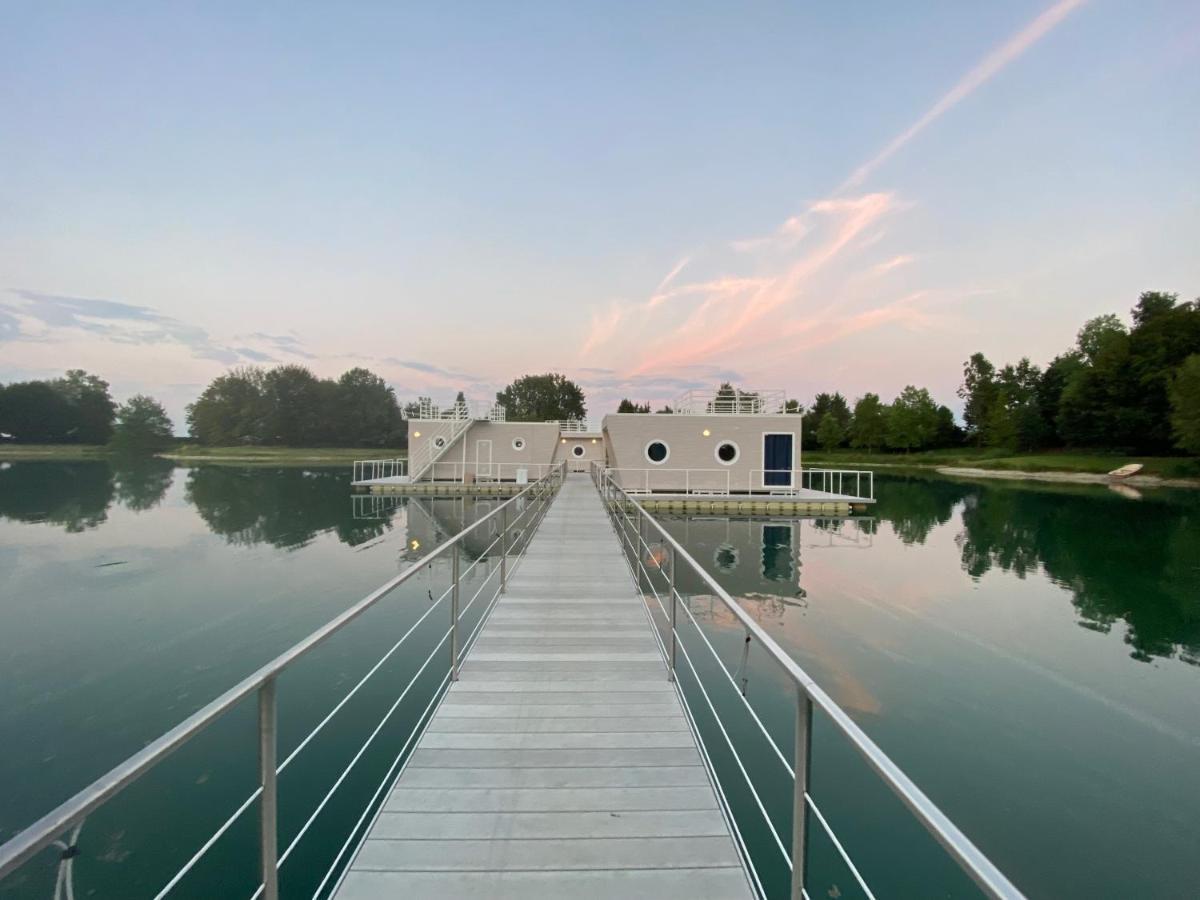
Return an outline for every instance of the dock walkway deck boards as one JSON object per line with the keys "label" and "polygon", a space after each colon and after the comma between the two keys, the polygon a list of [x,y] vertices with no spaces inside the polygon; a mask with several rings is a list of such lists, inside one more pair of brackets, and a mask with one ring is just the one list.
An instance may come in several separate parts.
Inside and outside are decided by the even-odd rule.
{"label": "dock walkway deck boards", "polygon": [[337,895],[338,900],[453,898],[601,898],[605,900],[745,898],[753,895],[650,627],[597,491],[586,477],[571,476],[562,487],[474,647],[355,859]]}

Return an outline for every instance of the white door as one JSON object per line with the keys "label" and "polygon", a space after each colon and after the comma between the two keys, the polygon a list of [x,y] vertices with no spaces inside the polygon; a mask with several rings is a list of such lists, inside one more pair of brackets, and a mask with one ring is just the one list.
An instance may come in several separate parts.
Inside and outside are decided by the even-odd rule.
{"label": "white door", "polygon": [[492,440],[477,440],[476,445],[475,472],[477,481],[480,477],[493,478],[492,465]]}

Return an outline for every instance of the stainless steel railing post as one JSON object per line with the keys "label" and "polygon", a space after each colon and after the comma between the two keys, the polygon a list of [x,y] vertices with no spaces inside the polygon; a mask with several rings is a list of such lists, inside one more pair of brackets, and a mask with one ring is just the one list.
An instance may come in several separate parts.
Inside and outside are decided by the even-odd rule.
{"label": "stainless steel railing post", "polygon": [[451,612],[451,681],[458,681],[459,655],[459,642],[458,629],[459,611],[460,553],[459,543],[456,541],[451,549],[452,571]]}
{"label": "stainless steel railing post", "polygon": [[508,532],[508,519],[507,504],[501,508],[500,558],[500,593],[506,592],[507,572]]}
{"label": "stainless steel railing post", "polygon": [[669,568],[670,611],[670,646],[669,669],[669,681],[674,682],[676,678],[676,624],[677,600],[675,554],[674,549],[670,548],[668,557]]}
{"label": "stainless steel railing post", "polygon": [[276,679],[272,677],[266,680],[258,690],[259,773],[262,791],[260,801],[260,861],[264,900],[278,900],[277,778],[277,732]]}
{"label": "stainless steel railing post", "polygon": [[807,846],[808,842],[806,797],[809,785],[811,749],[812,701],[804,687],[797,684],[797,703],[795,733],[795,747],[793,761],[794,774],[791,899],[802,900],[806,886]]}

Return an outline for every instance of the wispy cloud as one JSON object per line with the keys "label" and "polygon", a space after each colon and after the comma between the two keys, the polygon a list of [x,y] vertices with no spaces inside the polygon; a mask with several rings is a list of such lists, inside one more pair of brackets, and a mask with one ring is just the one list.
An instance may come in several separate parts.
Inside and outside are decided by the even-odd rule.
{"label": "wispy cloud", "polygon": [[1059,0],[1010,38],[988,54],[916,121],[887,144],[880,152],[857,168],[841,187],[842,191],[858,188],[876,169],[917,136],[922,131],[992,78],[1044,37],[1078,8],[1085,4],[1086,0]]}
{"label": "wispy cloud", "polygon": [[[809,346],[831,343],[880,326],[932,327],[938,319],[923,308],[925,293],[910,293],[899,299],[881,298],[879,277],[916,262],[913,253],[868,253],[887,236],[892,216],[904,207],[892,191],[862,192],[861,186],[871,174],[930,125],[1003,70],[1067,18],[1086,0],[1059,0],[987,54],[916,121],[855,170],[836,191],[786,219],[766,234],[731,241],[722,249],[733,252],[732,261],[712,252],[701,258],[692,253],[674,265],[645,301],[614,300],[593,315],[580,355],[594,355],[602,349],[624,361],[624,371],[644,377],[722,358],[758,363],[775,353],[795,355],[799,337]],[[707,275],[679,284],[683,268]]]}
{"label": "wispy cloud", "polygon": [[57,295],[15,288],[11,292],[19,301],[15,303],[0,303],[0,311],[9,325],[0,332],[10,341],[28,340],[37,341],[58,340],[74,331],[95,335],[117,343],[144,345],[150,344],[175,343],[187,348],[194,356],[233,365],[242,358],[238,351],[214,341],[204,329],[161,314],[151,308],[111,300]]}
{"label": "wispy cloud", "polygon": [[248,339],[268,345],[281,352],[305,359],[317,359],[316,355],[308,351],[303,343],[297,336],[289,334],[280,335],[261,332],[255,332],[247,336]]}

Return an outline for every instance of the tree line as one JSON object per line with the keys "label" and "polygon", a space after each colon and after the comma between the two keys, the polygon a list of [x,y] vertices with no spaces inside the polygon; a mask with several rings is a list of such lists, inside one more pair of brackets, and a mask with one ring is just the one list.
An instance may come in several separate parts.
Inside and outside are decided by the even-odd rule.
{"label": "tree line", "polygon": [[[964,364],[963,381],[957,392],[964,404],[962,428],[950,408],[935,401],[928,390],[909,385],[889,404],[876,393],[866,393],[851,405],[841,393],[819,393],[808,408],[788,400],[787,411],[803,413],[803,443],[809,447],[904,451],[972,446],[1024,451],[1054,448],[1080,448],[1151,453],[1185,452],[1200,455],[1200,301],[1180,302],[1177,293],[1144,292],[1132,310],[1130,328],[1112,313],[1091,319],[1078,332],[1075,346],[1058,355],[1043,370],[1026,358],[998,368],[981,353],[974,353]],[[618,413],[650,413],[652,405],[623,398]],[[726,382],[717,392],[717,398],[754,398],[754,393],[737,391]]]}
{"label": "tree line", "polygon": [[173,425],[163,406],[147,395],[135,395],[123,404],[116,403],[111,395],[109,383],[81,369],[72,369],[59,379],[16,382],[0,386],[0,441],[24,444],[66,444],[109,445],[119,450],[134,452],[154,452],[170,445],[173,440]]}
{"label": "tree line", "polygon": [[1105,448],[1164,454],[1176,449],[1200,454],[1200,302],[1180,302],[1177,293],[1143,292],[1131,312],[1131,328],[1111,313],[1088,320],[1078,332],[1075,345],[1053,359],[1043,370],[1025,358],[997,369],[981,352],[967,360],[959,395],[963,400],[967,439],[975,445],[1024,450],[1055,447]]}

